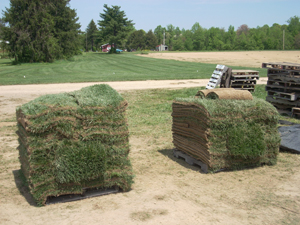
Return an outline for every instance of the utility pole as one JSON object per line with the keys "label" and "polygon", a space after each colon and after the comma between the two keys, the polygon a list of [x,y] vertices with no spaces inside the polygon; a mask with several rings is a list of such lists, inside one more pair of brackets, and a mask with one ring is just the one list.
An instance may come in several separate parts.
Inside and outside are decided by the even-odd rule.
{"label": "utility pole", "polygon": [[86,53],[88,51],[87,48],[87,31],[86,34]]}
{"label": "utility pole", "polygon": [[283,51],[284,49],[284,44],[285,46],[284,40],[285,42],[284,38],[285,40],[285,30],[283,30]]}

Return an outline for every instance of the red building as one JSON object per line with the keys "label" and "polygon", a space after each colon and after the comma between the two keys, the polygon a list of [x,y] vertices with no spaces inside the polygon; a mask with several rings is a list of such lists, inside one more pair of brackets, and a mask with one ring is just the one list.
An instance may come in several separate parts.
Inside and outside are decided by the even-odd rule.
{"label": "red building", "polygon": [[101,45],[102,51],[103,52],[109,52],[110,48],[111,50],[111,46],[108,42],[107,44]]}

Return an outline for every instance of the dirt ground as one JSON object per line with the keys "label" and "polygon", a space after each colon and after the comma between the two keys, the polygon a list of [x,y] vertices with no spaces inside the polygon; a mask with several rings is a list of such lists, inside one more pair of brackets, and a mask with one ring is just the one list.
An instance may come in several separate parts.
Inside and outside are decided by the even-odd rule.
{"label": "dirt ground", "polygon": [[[76,90],[95,83],[83,83],[79,84],[22,85],[8,86],[0,86],[0,212],[0,224],[240,224],[300,224],[300,156],[289,153],[279,153],[277,165],[239,171],[222,172],[214,174],[203,174],[198,166],[189,166],[184,160],[174,158],[172,154],[173,146],[171,132],[164,136],[150,137],[130,135],[130,142],[131,148],[130,157],[136,177],[131,191],[66,203],[50,205],[43,207],[36,207],[27,189],[23,185],[19,176],[20,165],[18,159],[15,114],[16,107],[45,94]],[[273,52],[195,53],[163,53],[149,54],[148,57],[161,57],[179,60],[216,63],[230,65],[259,67],[262,62],[270,62],[283,61],[299,63],[300,51],[286,52]],[[155,88],[177,88],[203,86],[207,85],[207,80],[179,80],[173,81],[115,82],[107,82],[114,88],[122,93],[138,89]],[[259,82],[265,83],[266,79]]]}
{"label": "dirt ground", "polygon": [[170,59],[175,60],[197,62],[205,63],[222,64],[232,66],[239,66],[254,67],[258,68],[261,67],[262,63],[273,62],[287,62],[300,63],[300,51],[242,51],[238,52],[196,52],[188,53],[190,52],[180,53],[172,52],[154,53],[144,54],[140,56],[155,58]]}

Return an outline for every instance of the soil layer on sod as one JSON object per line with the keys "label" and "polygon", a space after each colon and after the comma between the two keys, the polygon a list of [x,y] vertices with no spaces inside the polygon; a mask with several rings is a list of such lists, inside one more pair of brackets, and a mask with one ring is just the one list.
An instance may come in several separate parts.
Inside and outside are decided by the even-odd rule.
{"label": "soil layer on sod", "polygon": [[48,197],[72,194],[82,194],[85,188],[108,188],[116,186],[125,191],[129,190],[133,181],[132,167],[128,157],[129,151],[129,132],[125,112],[128,104],[121,95],[109,86],[103,84],[87,87],[74,92],[42,96],[17,108],[16,115],[18,123],[19,157],[22,171],[26,178],[31,192],[38,205],[44,205]]}

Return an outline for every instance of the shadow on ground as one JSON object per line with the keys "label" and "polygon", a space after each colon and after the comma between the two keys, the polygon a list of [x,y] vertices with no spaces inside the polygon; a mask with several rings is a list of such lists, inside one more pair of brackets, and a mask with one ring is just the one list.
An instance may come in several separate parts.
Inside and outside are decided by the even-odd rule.
{"label": "shadow on ground", "polygon": [[199,172],[205,174],[201,169],[201,167],[197,165],[191,165],[186,162],[185,159],[181,158],[176,158],[173,154],[173,150],[175,150],[175,148],[171,149],[166,149],[158,150],[158,152],[164,155],[165,156],[166,156],[173,161],[177,163],[183,167],[184,167],[191,170]]}
{"label": "shadow on ground", "polygon": [[21,169],[19,170],[13,170],[12,172],[14,176],[14,181],[15,179],[16,186],[18,189],[20,193],[26,200],[31,206],[37,206],[34,199],[31,194],[28,187],[27,187],[26,183],[26,179],[21,170]]}

